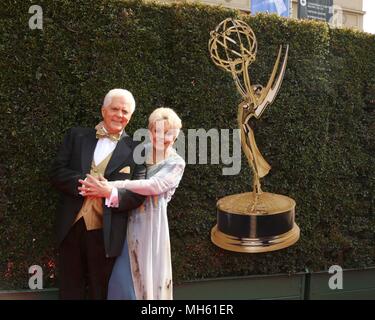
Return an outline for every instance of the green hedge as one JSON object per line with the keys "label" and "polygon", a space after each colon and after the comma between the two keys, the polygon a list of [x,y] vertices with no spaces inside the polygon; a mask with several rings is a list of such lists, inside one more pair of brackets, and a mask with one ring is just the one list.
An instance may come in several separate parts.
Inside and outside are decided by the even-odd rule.
{"label": "green hedge", "polygon": [[[167,5],[118,0],[74,1],[37,1],[44,11],[44,31],[28,29],[30,1],[5,0],[1,2],[0,83],[1,108],[0,127],[0,289],[25,288],[28,282],[28,267],[35,263],[44,267],[45,287],[57,285],[56,251],[53,244],[53,221],[58,196],[49,185],[47,172],[65,131],[72,126],[94,126],[100,118],[99,110],[103,96],[110,88],[123,87],[133,91],[137,101],[136,112],[128,128],[130,133],[144,126],[151,111],[161,105],[174,108],[183,120],[184,128],[236,128],[236,109],[240,100],[230,75],[218,69],[211,61],[207,47],[210,31],[227,16],[239,17],[241,13],[221,8],[192,4]],[[175,282],[201,278],[258,274],[292,273],[306,270],[325,270],[333,264],[339,264],[344,268],[375,266],[374,167],[374,105],[369,102],[375,99],[375,36],[348,30],[330,30],[324,23],[279,18],[274,15],[241,16],[255,31],[259,45],[257,60],[251,70],[252,76],[259,83],[266,83],[280,44],[290,44],[290,52],[286,76],[277,99],[257,124],[256,135],[260,149],[273,169],[263,181],[264,190],[290,195],[297,201],[296,219],[301,229],[301,240],[295,245],[282,251],[254,255],[229,252],[215,247],[210,240],[210,230],[216,222],[215,203],[222,196],[251,190],[251,173],[243,158],[241,174],[234,176],[221,176],[222,165],[188,165],[183,179],[169,208],[174,276]]]}

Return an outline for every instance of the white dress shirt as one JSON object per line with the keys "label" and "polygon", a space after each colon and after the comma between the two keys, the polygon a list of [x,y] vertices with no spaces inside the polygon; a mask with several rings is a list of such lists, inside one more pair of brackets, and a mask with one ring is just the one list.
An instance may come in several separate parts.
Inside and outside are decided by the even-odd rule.
{"label": "white dress shirt", "polygon": [[117,141],[112,141],[111,139],[104,137],[106,138],[100,138],[97,143],[96,146],[94,153],[94,162],[96,166],[101,162],[112,152],[113,152],[117,144]]}
{"label": "white dress shirt", "polygon": [[[97,165],[101,162],[112,152],[113,152],[116,147],[118,142],[105,137],[106,138],[100,138],[97,143],[96,146],[94,153],[94,161],[95,165]],[[118,207],[118,192],[117,188],[112,188],[112,192],[110,197],[105,199],[105,205],[109,207],[112,206],[114,207]]]}

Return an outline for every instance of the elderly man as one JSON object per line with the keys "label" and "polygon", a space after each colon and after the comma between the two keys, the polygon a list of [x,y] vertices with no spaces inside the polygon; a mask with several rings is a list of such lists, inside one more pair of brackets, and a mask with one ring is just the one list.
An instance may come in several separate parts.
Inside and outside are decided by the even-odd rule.
{"label": "elderly man", "polygon": [[51,179],[52,183],[62,194],[62,200],[57,215],[57,238],[59,247],[60,299],[105,299],[107,294],[107,288],[115,258],[121,253],[126,234],[128,215],[128,211],[136,208],[144,202],[144,197],[123,189],[114,190],[119,194],[113,195],[120,201],[117,208],[110,207],[109,199],[104,199],[96,197],[83,197],[79,192],[78,188],[80,179],[85,179],[87,173],[96,176],[103,175],[107,180],[141,179],[145,178],[146,169],[144,165],[135,164],[133,157],[133,150],[138,144],[126,134],[124,129],[130,120],[135,108],[135,102],[131,93],[123,89],[112,89],[105,97],[101,111],[103,119],[95,128],[72,128],[67,133],[52,168]]}

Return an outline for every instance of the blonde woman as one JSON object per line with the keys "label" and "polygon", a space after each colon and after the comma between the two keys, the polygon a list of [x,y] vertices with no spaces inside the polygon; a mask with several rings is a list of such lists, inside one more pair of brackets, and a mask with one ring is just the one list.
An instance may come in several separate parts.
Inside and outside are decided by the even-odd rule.
{"label": "blonde woman", "polygon": [[175,151],[172,146],[178,135],[181,127],[181,120],[171,108],[158,108],[150,115],[148,128],[150,133],[151,143],[146,146],[146,155],[147,175],[145,180],[107,181],[103,178],[97,179],[89,175],[85,181],[80,180],[83,185],[80,190],[87,195],[105,197],[110,205],[116,206],[117,188],[124,188],[138,194],[147,196],[145,202],[138,208],[132,211],[129,217],[127,232],[127,236],[122,253],[117,259],[114,266],[109,284],[108,299],[167,300],[173,299],[173,289],[170,242],[167,212],[167,206],[181,179],[185,168],[185,162]]}

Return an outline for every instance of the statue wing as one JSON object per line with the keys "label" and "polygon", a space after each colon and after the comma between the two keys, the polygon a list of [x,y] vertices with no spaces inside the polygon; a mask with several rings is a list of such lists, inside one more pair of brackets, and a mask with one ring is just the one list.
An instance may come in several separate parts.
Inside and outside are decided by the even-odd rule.
{"label": "statue wing", "polygon": [[287,63],[289,46],[287,45],[283,63],[279,74],[276,79],[276,74],[279,68],[280,60],[281,58],[282,46],[280,46],[279,52],[271,75],[266,87],[262,89],[261,95],[258,99],[255,108],[254,115],[258,120],[262,114],[267,106],[273,102],[281,86],[284,76],[286,68]]}

